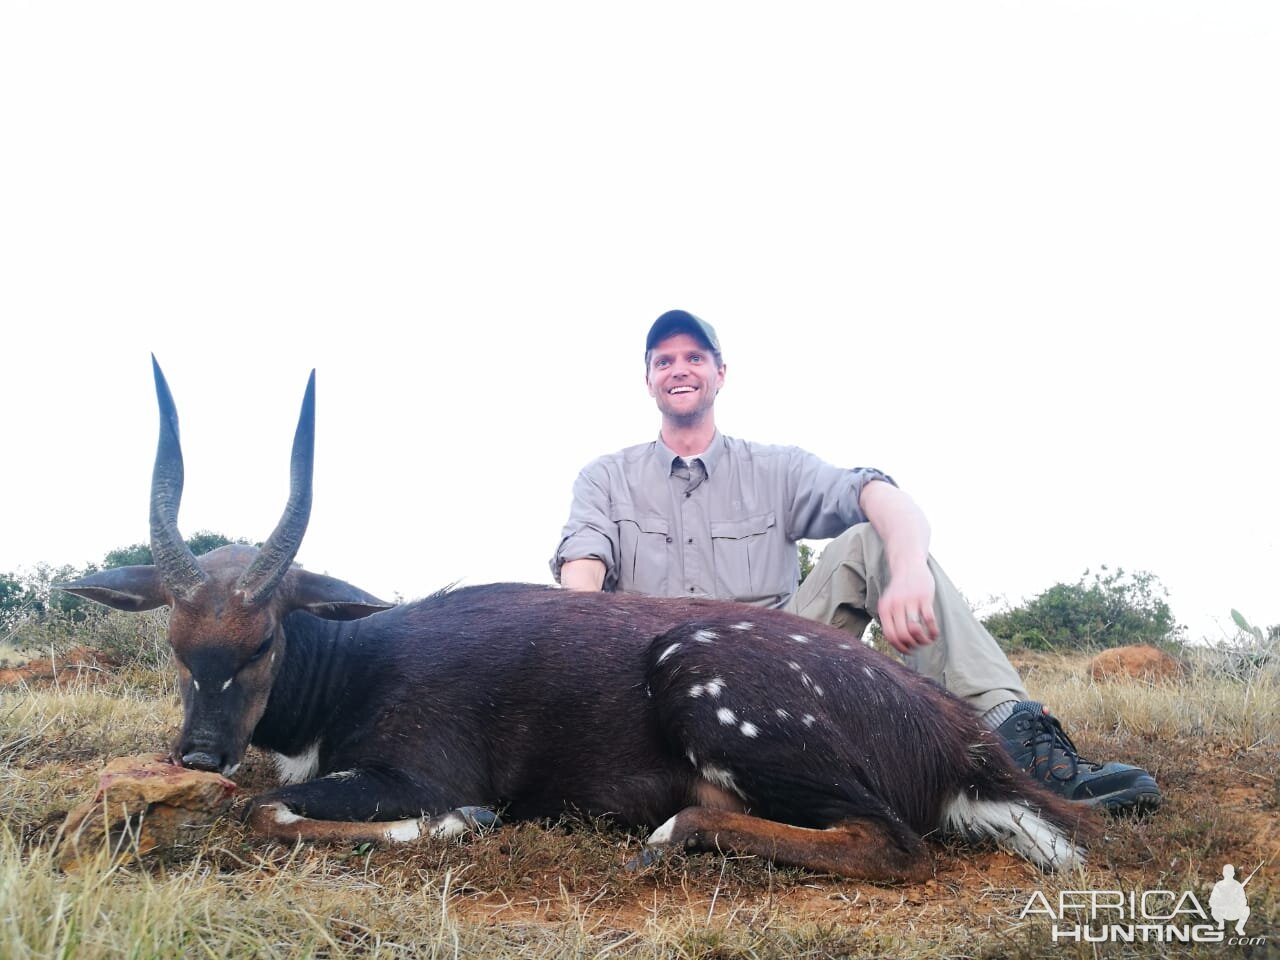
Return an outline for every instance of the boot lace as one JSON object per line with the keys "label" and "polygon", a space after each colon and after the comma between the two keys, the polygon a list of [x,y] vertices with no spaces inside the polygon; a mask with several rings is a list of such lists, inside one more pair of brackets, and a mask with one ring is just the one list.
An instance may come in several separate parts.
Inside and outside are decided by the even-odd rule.
{"label": "boot lace", "polygon": [[[1035,718],[1032,735],[1023,743],[1033,750],[1033,770],[1038,772],[1048,764],[1048,777],[1065,783],[1072,780],[1077,776],[1079,764],[1098,770],[1101,765],[1081,757],[1071,738],[1066,734],[1057,718],[1041,712]],[[1055,755],[1061,755],[1061,760],[1055,763]]]}

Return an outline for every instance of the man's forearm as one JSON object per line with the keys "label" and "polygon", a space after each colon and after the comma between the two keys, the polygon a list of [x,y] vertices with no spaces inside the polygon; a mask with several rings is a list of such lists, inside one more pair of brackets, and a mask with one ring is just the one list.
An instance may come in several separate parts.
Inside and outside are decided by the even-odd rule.
{"label": "man's forearm", "polygon": [[565,589],[592,591],[602,590],[607,567],[602,561],[592,558],[585,558],[576,560],[566,561],[562,566],[560,572],[560,583]]}
{"label": "man's forearm", "polygon": [[873,479],[862,489],[859,504],[883,542],[891,571],[912,565],[925,563],[929,553],[930,529],[927,519],[909,495],[888,483]]}

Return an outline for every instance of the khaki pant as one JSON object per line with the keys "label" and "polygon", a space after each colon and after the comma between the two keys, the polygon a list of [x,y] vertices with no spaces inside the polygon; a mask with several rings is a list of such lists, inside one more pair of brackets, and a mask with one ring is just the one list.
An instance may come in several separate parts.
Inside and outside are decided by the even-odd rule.
{"label": "khaki pant", "polygon": [[[931,556],[928,563],[935,582],[934,612],[941,633],[937,641],[903,657],[910,668],[938,683],[982,713],[1005,701],[1029,699],[1020,678],[999,647]],[[816,566],[783,609],[815,621],[829,623],[860,637],[876,613],[879,597],[889,578],[882,540],[869,523],[855,525],[825,547]]]}

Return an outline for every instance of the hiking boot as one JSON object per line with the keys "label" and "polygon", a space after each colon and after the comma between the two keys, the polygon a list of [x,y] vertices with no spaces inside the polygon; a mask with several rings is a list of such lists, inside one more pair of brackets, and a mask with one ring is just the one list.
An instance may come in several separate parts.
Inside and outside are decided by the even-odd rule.
{"label": "hiking boot", "polygon": [[1159,806],[1162,797],[1154,778],[1141,768],[1116,762],[1100,764],[1082,758],[1056,718],[1040,702],[1022,701],[1014,706],[1011,715],[996,728],[1016,764],[1035,780],[1068,799],[1085,805],[1102,807],[1111,812],[1152,810]]}

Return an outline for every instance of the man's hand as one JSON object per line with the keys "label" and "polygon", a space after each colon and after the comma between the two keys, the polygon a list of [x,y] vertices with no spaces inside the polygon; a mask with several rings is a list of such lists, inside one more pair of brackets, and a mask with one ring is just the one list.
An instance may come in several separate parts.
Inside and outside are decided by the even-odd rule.
{"label": "man's hand", "polygon": [[935,583],[926,563],[917,563],[903,569],[891,571],[889,584],[880,597],[877,613],[885,639],[896,650],[905,654],[938,640],[939,632],[933,609]]}
{"label": "man's hand", "polygon": [[566,561],[562,566],[560,572],[560,582],[563,588],[575,590],[598,591],[602,589],[607,567],[602,561],[592,558],[581,559]]}

